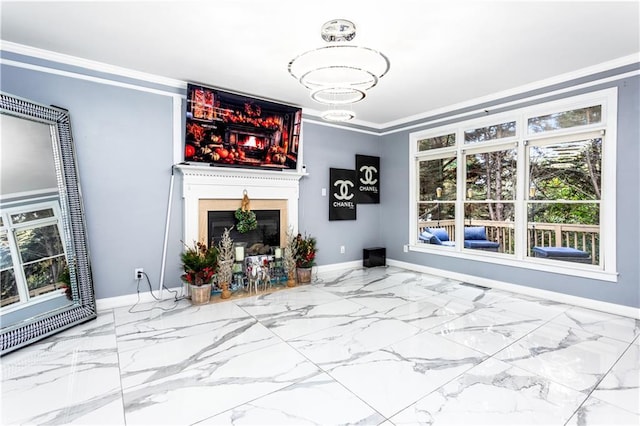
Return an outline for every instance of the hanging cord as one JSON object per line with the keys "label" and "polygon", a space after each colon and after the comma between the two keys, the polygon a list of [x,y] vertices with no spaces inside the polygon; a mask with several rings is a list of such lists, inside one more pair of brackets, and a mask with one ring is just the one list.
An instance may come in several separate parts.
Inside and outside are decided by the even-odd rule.
{"label": "hanging cord", "polygon": [[[163,311],[170,311],[174,310],[177,306],[179,301],[186,298],[184,296],[178,297],[178,291],[169,289],[163,283],[162,287],[169,292],[174,294],[174,304],[169,308],[159,307],[161,306],[155,306],[149,309],[145,309],[134,311],[134,309],[140,302],[140,283],[141,279],[137,279],[137,301],[127,312],[131,313],[150,312],[155,309],[159,309]],[[152,286],[148,275],[144,272],[141,273],[145,278],[148,285],[151,296],[157,301],[162,301],[162,299],[158,298],[153,292]]]}

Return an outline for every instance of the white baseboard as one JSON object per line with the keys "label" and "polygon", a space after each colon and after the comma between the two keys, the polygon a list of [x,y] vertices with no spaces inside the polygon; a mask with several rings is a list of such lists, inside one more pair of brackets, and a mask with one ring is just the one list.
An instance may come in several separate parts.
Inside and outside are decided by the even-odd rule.
{"label": "white baseboard", "polygon": [[358,260],[354,261],[332,264],[319,266],[317,268],[317,272],[326,272],[344,269],[351,268],[355,268],[362,267],[362,260]]}
{"label": "white baseboard", "polygon": [[[132,306],[137,303],[147,303],[156,301],[149,291],[139,292],[139,295],[135,293],[126,295],[99,299],[96,300],[98,312],[118,308]],[[313,266],[313,273],[332,271],[351,268],[357,268],[362,266],[362,261],[360,260],[347,262],[320,266]],[[173,299],[174,295],[166,290],[163,290],[161,298],[155,290],[153,294],[157,297],[166,300]],[[182,287],[175,287],[170,290],[178,290],[180,296],[182,293]]]}
{"label": "white baseboard", "polygon": [[640,319],[640,309],[628,306],[594,300],[586,298],[545,290],[538,289],[522,285],[498,281],[466,274],[459,273],[395,260],[391,259],[387,259],[387,265],[415,271],[453,279],[487,287],[540,298],[596,310],[617,315],[625,316],[636,319]]}
{"label": "white baseboard", "polygon": [[[640,319],[640,309],[622,305],[599,301],[581,297],[504,282],[494,280],[410,263],[387,259],[387,265],[453,279],[487,287],[564,303],[637,319]],[[136,303],[146,303],[156,301],[148,291],[134,294],[101,299],[97,299],[97,308],[98,312],[116,308],[132,306]],[[317,272],[327,272],[351,268],[362,268],[362,260],[317,266]],[[173,293],[163,290],[161,300],[169,300],[174,298]],[[176,287],[171,289],[182,293],[182,287]],[[153,293],[158,297],[157,292]]]}
{"label": "white baseboard", "polygon": [[[149,303],[158,300],[152,296],[151,292],[147,291],[143,292],[120,296],[98,299],[96,300],[97,310],[99,312],[122,307],[132,306],[137,303]],[[174,299],[174,294],[166,290],[163,290],[160,296],[157,291],[154,291],[153,295],[162,300],[170,300]],[[182,293],[182,287],[176,287],[169,290],[178,291],[179,297]]]}

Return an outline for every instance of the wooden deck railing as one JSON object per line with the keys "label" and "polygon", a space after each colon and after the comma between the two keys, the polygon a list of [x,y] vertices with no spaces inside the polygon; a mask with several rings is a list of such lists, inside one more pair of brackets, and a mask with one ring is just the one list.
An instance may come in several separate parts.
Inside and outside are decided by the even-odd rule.
{"label": "wooden deck railing", "polygon": [[[533,246],[572,247],[589,253],[593,264],[599,264],[600,241],[599,236],[599,226],[595,225],[563,224],[551,223],[530,223],[528,227],[527,240],[529,256],[533,256],[532,250]],[[499,252],[513,254],[515,250],[515,232],[513,222],[503,222],[484,220],[474,220],[469,223],[465,222],[465,226],[482,226],[486,228],[487,239],[501,243]],[[419,221],[419,228],[421,233],[427,226],[433,228],[440,227],[446,229],[452,242],[455,240],[455,226],[453,220],[443,220],[441,221]]]}

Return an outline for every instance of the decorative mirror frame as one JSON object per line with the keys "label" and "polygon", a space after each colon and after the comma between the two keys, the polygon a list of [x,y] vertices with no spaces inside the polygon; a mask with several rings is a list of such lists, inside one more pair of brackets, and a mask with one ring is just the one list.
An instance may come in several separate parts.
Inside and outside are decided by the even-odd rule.
{"label": "decorative mirror frame", "polygon": [[96,303],[90,267],[84,212],[78,176],[76,160],[71,131],[69,112],[59,108],[42,105],[0,92],[0,113],[43,123],[49,125],[53,148],[53,153],[62,212],[63,240],[67,250],[67,262],[69,269],[73,299],[73,303],[68,306],[36,316],[0,330],[0,355],[6,354],[16,349],[73,326],[97,317]]}

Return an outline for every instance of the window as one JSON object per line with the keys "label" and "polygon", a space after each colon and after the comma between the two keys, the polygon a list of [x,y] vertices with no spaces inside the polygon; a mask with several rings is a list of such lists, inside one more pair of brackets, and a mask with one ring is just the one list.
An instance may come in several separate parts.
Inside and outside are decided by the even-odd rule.
{"label": "window", "polygon": [[528,157],[529,200],[527,205],[528,219],[528,256],[534,256],[545,252],[534,251],[534,247],[569,247],[588,254],[580,256],[568,256],[555,258],[559,260],[584,263],[600,264],[600,220],[602,149],[603,138],[597,133],[592,135],[576,135],[563,141],[552,139],[543,139],[530,144],[527,149]]}
{"label": "window", "polygon": [[515,249],[515,237],[514,233],[515,213],[517,158],[517,150],[511,146],[503,147],[493,150],[484,150],[465,155],[466,171],[466,198],[464,206],[465,217],[464,222],[466,227],[484,227],[487,241],[498,242],[501,246],[487,245],[483,246],[478,243],[468,243],[468,248],[483,249],[495,248],[497,252],[513,254]]}
{"label": "window", "polygon": [[417,140],[417,150],[424,153],[417,156],[416,161],[418,194],[417,211],[419,238],[422,243],[438,245],[444,247],[451,247],[455,238],[455,227],[456,215],[458,160],[456,154],[456,133],[443,132],[437,135]]}
{"label": "window", "polygon": [[[411,221],[412,251],[437,251],[443,255],[464,257],[515,266],[519,266],[615,281],[615,220],[604,220],[615,217],[615,134],[617,94],[615,88],[590,94],[515,110],[491,117],[457,123],[456,127],[438,128],[411,134],[412,158],[412,210],[416,212]],[[607,177],[603,177],[603,170],[609,170]]]}
{"label": "window", "polygon": [[26,303],[40,296],[63,288],[59,278],[66,264],[64,248],[61,237],[58,205],[54,202],[3,209],[0,222],[0,269],[1,299],[0,306],[4,307],[9,305]]}

